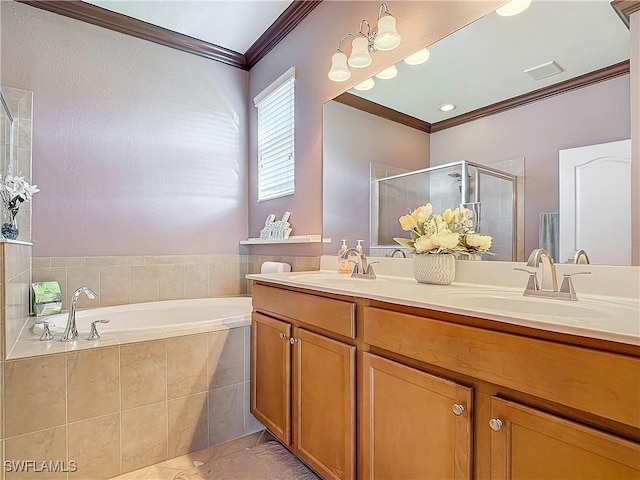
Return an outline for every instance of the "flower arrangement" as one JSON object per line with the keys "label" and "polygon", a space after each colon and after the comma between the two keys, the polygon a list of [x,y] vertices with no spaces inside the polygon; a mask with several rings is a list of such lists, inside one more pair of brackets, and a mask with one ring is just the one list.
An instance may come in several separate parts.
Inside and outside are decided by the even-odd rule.
{"label": "flower arrangement", "polygon": [[404,231],[410,232],[412,238],[393,238],[397,243],[417,254],[457,253],[470,254],[478,254],[487,253],[491,246],[492,236],[479,234],[472,229],[473,223],[473,212],[463,207],[453,209],[447,209],[441,214],[434,214],[432,205],[428,203],[417,208],[410,214],[404,215],[398,219]]}
{"label": "flower arrangement", "polygon": [[14,174],[10,165],[3,181],[0,177],[0,197],[3,203],[4,209],[8,216],[3,222],[2,229],[2,235],[7,238],[13,239],[17,238],[18,233],[17,228],[14,224],[15,218],[19,211],[21,204],[26,201],[30,201],[33,195],[39,191],[36,185],[31,185],[25,180],[24,176]]}

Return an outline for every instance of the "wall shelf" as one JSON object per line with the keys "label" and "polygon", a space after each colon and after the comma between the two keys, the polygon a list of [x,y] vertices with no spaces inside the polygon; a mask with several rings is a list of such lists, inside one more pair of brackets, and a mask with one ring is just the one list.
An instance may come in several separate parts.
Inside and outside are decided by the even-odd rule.
{"label": "wall shelf", "polygon": [[246,240],[239,241],[241,245],[255,245],[278,244],[293,244],[316,243],[331,243],[331,238],[322,238],[322,234],[314,234],[312,235],[304,235],[292,236],[286,239],[274,239],[266,240],[258,238],[250,238]]}

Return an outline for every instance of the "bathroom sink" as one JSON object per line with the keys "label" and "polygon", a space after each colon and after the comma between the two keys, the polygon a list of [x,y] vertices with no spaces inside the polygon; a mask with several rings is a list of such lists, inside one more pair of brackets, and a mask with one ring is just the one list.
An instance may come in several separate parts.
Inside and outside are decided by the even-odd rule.
{"label": "bathroom sink", "polygon": [[320,286],[344,288],[351,289],[357,288],[378,282],[386,282],[386,279],[378,278],[373,279],[357,278],[352,277],[348,274],[340,274],[332,272],[301,272],[293,274],[288,277],[288,280]]}

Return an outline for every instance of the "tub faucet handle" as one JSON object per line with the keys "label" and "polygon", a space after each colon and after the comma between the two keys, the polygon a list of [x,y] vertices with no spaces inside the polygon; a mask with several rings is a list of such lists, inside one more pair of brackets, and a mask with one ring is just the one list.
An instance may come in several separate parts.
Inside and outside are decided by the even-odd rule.
{"label": "tub faucet handle", "polygon": [[53,335],[51,334],[49,326],[49,322],[45,320],[41,320],[36,322],[36,324],[42,324],[43,326],[43,331],[41,336],[40,337],[40,341],[49,341],[53,339]]}
{"label": "tub faucet handle", "polygon": [[87,336],[87,340],[97,340],[101,337],[97,329],[96,324],[99,323],[108,323],[111,321],[109,320],[98,320],[91,322],[90,333],[88,337]]}

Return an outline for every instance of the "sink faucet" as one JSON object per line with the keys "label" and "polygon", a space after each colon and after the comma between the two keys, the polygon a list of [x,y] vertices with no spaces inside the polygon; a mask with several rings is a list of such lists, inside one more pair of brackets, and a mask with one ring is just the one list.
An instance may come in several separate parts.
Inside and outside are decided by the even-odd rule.
{"label": "sink faucet", "polygon": [[578,299],[571,278],[574,275],[589,274],[592,272],[577,272],[563,275],[563,281],[559,290],[558,287],[556,269],[551,257],[545,249],[540,248],[532,251],[527,262],[527,267],[537,267],[542,266],[542,281],[539,285],[537,278],[537,272],[515,267],[515,270],[523,271],[529,274],[529,279],[524,292],[524,296],[533,296],[574,301]]}
{"label": "sink faucet", "polygon": [[568,264],[589,264],[590,262],[587,254],[585,250],[581,249],[577,249],[571,256],[567,261]]}
{"label": "sink faucet", "polygon": [[391,259],[392,258],[394,257],[396,253],[399,253],[400,258],[407,258],[405,251],[399,248],[395,248],[395,249],[391,251],[392,252],[388,255]]}
{"label": "sink faucet", "polygon": [[72,341],[79,337],[76,325],[76,317],[75,319],[77,301],[82,293],[85,293],[89,299],[97,299],[97,294],[88,287],[84,286],[77,289],[74,293],[71,299],[67,324],[61,339],[62,342]]}
{"label": "sink faucet", "polygon": [[355,264],[354,269],[351,276],[355,278],[375,279],[376,276],[371,265],[377,262],[368,263],[366,255],[355,248],[349,248],[341,254],[341,259],[349,259],[350,254],[355,254],[358,260]]}

